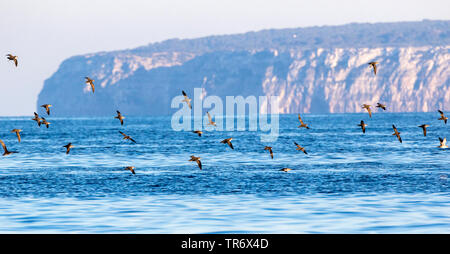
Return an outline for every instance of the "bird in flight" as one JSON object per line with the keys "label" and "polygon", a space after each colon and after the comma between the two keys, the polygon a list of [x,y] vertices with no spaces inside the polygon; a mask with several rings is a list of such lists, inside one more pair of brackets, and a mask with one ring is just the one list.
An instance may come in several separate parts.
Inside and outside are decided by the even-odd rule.
{"label": "bird in flight", "polygon": [[184,91],[182,91],[183,97],[184,95],[184,100],[182,100],[182,102],[186,102],[190,109],[192,109],[191,103],[190,102],[191,100]]}
{"label": "bird in flight", "polygon": [[40,123],[46,125],[47,128],[49,128],[49,126],[51,123],[46,120],[46,119],[42,117],[42,122]]}
{"label": "bird in flight", "polygon": [[120,112],[121,111],[116,110],[117,114],[117,116],[115,118],[120,120],[121,124],[122,126],[123,124],[123,119],[126,118],[122,116]]}
{"label": "bird in flight", "polygon": [[378,62],[371,62],[367,64],[369,65],[369,67],[373,68],[374,73],[376,76],[377,72],[377,66]]}
{"label": "bird in flight", "polygon": [[372,105],[363,104],[362,107],[363,108],[367,109],[368,113],[369,113],[369,117],[371,117],[371,111],[370,106]]}
{"label": "bird in flight", "polygon": [[21,139],[20,132],[23,130],[19,129],[14,129],[10,132],[15,132],[17,136],[19,144],[21,141]]}
{"label": "bird in flight", "polygon": [[41,123],[41,119],[42,120],[36,112],[34,112],[34,116],[36,117],[32,118],[32,120],[36,121],[39,127],[40,127]]}
{"label": "bird in flight", "polygon": [[137,142],[129,136],[124,133],[120,131],[118,132],[120,133],[125,137],[122,139],[127,139],[135,143]]}
{"label": "bird in flight", "polygon": [[386,105],[379,103],[378,102],[376,107],[381,108],[384,110],[386,110]]}
{"label": "bird in flight", "polygon": [[397,127],[396,129],[395,125],[392,125],[393,128],[395,133],[391,134],[397,136],[398,139],[401,144],[402,142],[402,140],[400,136],[400,132],[398,132]]}
{"label": "bird in flight", "polygon": [[200,169],[201,171],[202,169],[202,165],[200,159],[200,157],[196,157],[192,155],[191,154],[191,159],[188,161],[193,161],[197,162],[198,166]]}
{"label": "bird in flight", "polygon": [[53,105],[49,104],[45,104],[40,106],[45,108],[48,115],[50,115],[50,107]]}
{"label": "bird in flight", "polygon": [[66,154],[69,154],[70,150],[70,149],[74,147],[72,144],[73,143],[68,143],[68,144],[64,146],[62,146],[66,148]]}
{"label": "bird in flight", "polygon": [[301,124],[301,125],[298,126],[298,128],[305,127],[303,128],[309,129],[309,127],[303,122],[301,116],[300,118],[300,114],[298,114],[298,118]]}
{"label": "bird in flight", "polygon": [[124,170],[128,170],[131,171],[132,174],[135,174],[135,169],[134,171],[135,167],[133,166],[128,166],[124,168]]}
{"label": "bird in flight", "polygon": [[201,137],[203,133],[202,131],[197,130],[192,132],[198,134],[199,137]]}
{"label": "bird in flight", "polygon": [[209,121],[208,125],[211,125],[216,126],[216,124],[213,120],[212,122],[212,118],[210,114],[209,113],[208,111],[207,113]]}
{"label": "bird in flight", "polygon": [[361,127],[363,133],[365,133],[366,128],[365,127],[369,125],[365,124],[363,120],[362,119],[360,124],[357,125]]}
{"label": "bird in flight", "polygon": [[446,125],[448,118],[448,117],[445,116],[443,112],[444,111],[438,110],[438,112],[439,112],[441,116],[438,120],[443,120]]}
{"label": "bird in flight", "polygon": [[271,158],[273,159],[273,154],[272,147],[268,146],[265,146],[264,150],[268,150],[270,153]]}
{"label": "bird in flight", "polygon": [[90,84],[93,94],[95,91],[95,87],[93,82],[95,81],[95,80],[88,78],[90,77],[85,77],[86,81],[85,82],[86,84]]}
{"label": "bird in flight", "polygon": [[223,140],[222,139],[221,143],[225,143],[229,145],[231,148],[232,149],[234,149],[232,143],[231,142],[232,138],[228,138]]}
{"label": "bird in flight", "polygon": [[302,147],[298,144],[295,142],[293,143],[297,146],[296,150],[298,150],[303,151],[306,155],[307,153],[304,147]]}
{"label": "bird in flight", "polygon": [[283,168],[280,170],[279,171],[287,172],[293,169],[287,168]]}
{"label": "bird in flight", "polygon": [[3,156],[5,156],[15,153],[19,153],[16,151],[8,151],[7,147],[6,146],[2,140],[0,138],[0,143],[2,146],[4,150]]}
{"label": "bird in flight", "polygon": [[14,61],[16,68],[18,65],[18,59],[17,61],[18,56],[15,56],[11,54],[8,54],[6,55],[8,60],[13,61]]}
{"label": "bird in flight", "polygon": [[427,132],[426,128],[430,126],[426,124],[421,124],[423,125],[417,126],[423,129],[423,135],[426,136]]}
{"label": "bird in flight", "polygon": [[442,139],[443,138],[439,137],[440,145],[437,147],[442,148],[448,148],[447,144],[446,146],[446,140],[447,142],[446,138]]}

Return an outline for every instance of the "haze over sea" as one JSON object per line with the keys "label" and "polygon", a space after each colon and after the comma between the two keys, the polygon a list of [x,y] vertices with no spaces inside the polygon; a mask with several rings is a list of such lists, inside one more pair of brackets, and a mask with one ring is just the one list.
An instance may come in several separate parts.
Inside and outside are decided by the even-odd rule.
{"label": "haze over sea", "polygon": [[[123,127],[111,112],[111,117],[91,118],[76,118],[48,117],[50,128],[40,127],[29,117],[0,117],[0,137],[9,149],[20,153],[0,158],[0,233],[450,233],[449,149],[438,149],[439,137],[450,138],[448,126],[437,120],[439,113],[388,113],[375,111],[371,119],[367,114],[302,114],[303,119],[312,129],[298,128],[297,115],[280,115],[280,132],[277,142],[261,143],[259,133],[247,131],[205,131],[202,137],[187,131],[173,131],[170,124],[171,116],[151,117],[126,117]],[[188,161],[191,155],[200,156],[204,168],[200,170],[195,162]],[[403,144],[393,135],[392,123],[402,132]],[[18,143],[15,134],[9,131],[15,128],[22,129],[22,142]],[[232,136],[234,151],[219,141]],[[137,144],[122,139],[119,130],[133,137]],[[418,126],[425,123],[430,124],[426,138]],[[357,125],[362,119],[368,124],[365,135]],[[131,165],[137,167],[135,176],[122,168]],[[295,149],[294,141],[305,147],[308,155]],[[63,146],[70,142],[75,146],[67,156]],[[274,159],[263,149],[266,144],[273,147]],[[278,170],[285,167],[294,169],[286,173]]]}

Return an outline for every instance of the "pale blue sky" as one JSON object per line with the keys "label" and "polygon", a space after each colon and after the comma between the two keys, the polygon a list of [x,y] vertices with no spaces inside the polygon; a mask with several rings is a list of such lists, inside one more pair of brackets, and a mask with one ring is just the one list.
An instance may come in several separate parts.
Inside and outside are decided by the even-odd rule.
{"label": "pale blue sky", "polygon": [[[207,0],[154,0],[150,1],[136,0],[76,0],[72,1],[44,0],[37,1],[29,0],[0,0],[0,53],[4,59],[0,61],[0,116],[32,115],[36,108],[36,99],[45,79],[53,74],[64,59],[74,55],[100,51],[131,48],[171,38],[192,38],[210,35],[238,33],[273,28],[286,28],[322,25],[336,25],[354,22],[368,22],[417,21],[424,19],[450,20],[450,0],[371,0],[341,0],[337,1],[325,0],[304,1],[296,0],[225,0],[221,1]],[[19,67],[15,68],[4,56],[9,53],[13,53],[19,56]]]}

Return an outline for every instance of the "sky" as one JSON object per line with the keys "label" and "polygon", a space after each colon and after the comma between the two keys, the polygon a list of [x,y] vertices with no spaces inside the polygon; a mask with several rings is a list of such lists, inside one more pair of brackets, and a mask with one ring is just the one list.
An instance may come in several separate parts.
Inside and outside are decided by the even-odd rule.
{"label": "sky", "polygon": [[[63,60],[71,56],[96,52],[132,48],[172,38],[194,38],[212,35],[240,33],[275,28],[288,28],[370,22],[419,21],[423,19],[442,20],[450,20],[450,0],[370,0],[316,0],[312,1],[292,0],[156,0],[149,1],[139,0],[13,0],[0,0],[0,53],[4,58],[0,62],[0,116],[31,116],[36,109],[37,96],[42,88],[44,81],[56,71]],[[19,67],[15,68],[12,62],[7,61],[5,54],[19,55]]]}

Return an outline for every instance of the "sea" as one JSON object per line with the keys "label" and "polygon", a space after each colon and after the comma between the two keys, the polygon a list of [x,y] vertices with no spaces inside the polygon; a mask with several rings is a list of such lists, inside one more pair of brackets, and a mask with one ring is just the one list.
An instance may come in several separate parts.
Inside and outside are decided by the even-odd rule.
{"label": "sea", "polygon": [[[262,131],[245,130],[219,131],[206,126],[201,137],[191,131],[176,131],[171,126],[171,116],[138,117],[125,115],[123,127],[115,117],[69,118],[47,116],[49,127],[39,126],[30,117],[0,117],[0,136],[9,150],[19,152],[6,156],[0,156],[0,233],[83,233],[106,234],[124,233],[179,234],[206,233],[307,234],[349,233],[363,234],[412,233],[450,234],[450,149],[439,149],[439,138],[450,137],[450,125],[438,120],[440,113],[390,113],[376,111],[370,119],[367,113],[339,114],[302,114],[303,120],[311,129],[298,128],[299,122],[296,114],[279,115],[278,139],[268,143],[261,139]],[[189,161],[191,154],[201,158],[202,170],[195,162]],[[393,123],[401,134],[403,144],[393,135]],[[11,129],[22,129],[20,144]],[[362,119],[368,124],[365,135],[358,125]],[[232,137],[233,149],[219,141]],[[420,124],[429,124],[426,137],[423,133]],[[70,142],[74,146],[67,155],[64,146]],[[307,154],[297,150],[294,141],[305,148]],[[119,130],[130,136],[137,142],[124,139]],[[274,156],[273,160],[265,147],[271,145]],[[134,165],[136,175],[123,168]],[[289,172],[279,171],[283,168],[291,168]]]}

